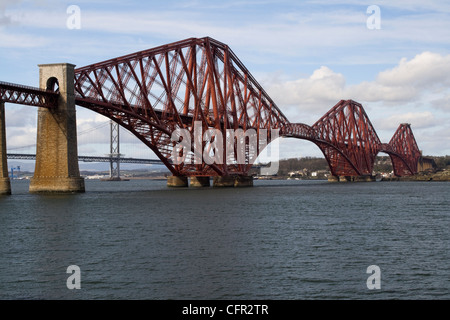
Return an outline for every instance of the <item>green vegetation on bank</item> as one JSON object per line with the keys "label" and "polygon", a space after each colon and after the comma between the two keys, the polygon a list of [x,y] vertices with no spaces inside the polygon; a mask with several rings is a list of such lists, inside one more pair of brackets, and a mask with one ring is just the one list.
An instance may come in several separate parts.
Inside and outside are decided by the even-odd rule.
{"label": "green vegetation on bank", "polygon": [[[328,164],[325,158],[311,157],[305,157],[303,158],[298,158],[284,159],[279,161],[279,168],[277,173],[275,176],[280,179],[294,178],[303,179],[326,179],[330,174]],[[427,158],[433,159],[436,165],[435,169],[430,169],[423,173],[418,174],[422,179],[426,180],[429,174],[431,181],[434,176],[447,176],[450,171],[450,156],[427,156]],[[377,156],[374,166],[374,175],[390,175],[393,171],[392,163],[389,156]],[[255,174],[259,173],[259,170],[254,169]]]}

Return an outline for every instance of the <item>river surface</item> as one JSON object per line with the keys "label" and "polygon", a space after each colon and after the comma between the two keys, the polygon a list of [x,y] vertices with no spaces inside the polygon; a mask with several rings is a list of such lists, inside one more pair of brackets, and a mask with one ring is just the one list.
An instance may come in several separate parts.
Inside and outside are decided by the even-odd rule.
{"label": "river surface", "polygon": [[[58,195],[28,194],[28,182],[13,180],[12,185],[13,196],[0,196],[0,299],[283,299],[450,299],[450,182],[418,182],[329,183],[324,181],[255,181],[254,188],[195,188],[168,189],[164,181],[138,180],[118,182],[86,181],[86,192],[82,194]],[[78,265],[80,272],[66,272],[70,265]],[[80,284],[81,289],[69,289],[67,282]],[[379,266],[379,272],[368,272],[368,266]],[[380,285],[379,289],[368,289],[376,283]]]}

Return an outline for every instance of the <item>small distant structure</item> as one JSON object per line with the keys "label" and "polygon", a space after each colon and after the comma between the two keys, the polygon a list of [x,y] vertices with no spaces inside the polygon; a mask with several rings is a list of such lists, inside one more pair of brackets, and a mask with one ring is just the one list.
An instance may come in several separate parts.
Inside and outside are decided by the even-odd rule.
{"label": "small distant structure", "polygon": [[120,139],[119,135],[120,129],[118,123],[111,120],[110,123],[110,154],[108,155],[110,158],[110,174],[109,178],[104,178],[100,180],[107,181],[127,181],[130,179],[124,179],[120,177],[120,161],[122,154],[120,154]]}
{"label": "small distant structure", "polygon": [[[11,172],[10,179],[18,178],[20,173],[20,166],[16,166],[18,167],[11,167]],[[18,173],[15,177],[14,174],[14,170],[18,170],[18,171],[19,175]]]}

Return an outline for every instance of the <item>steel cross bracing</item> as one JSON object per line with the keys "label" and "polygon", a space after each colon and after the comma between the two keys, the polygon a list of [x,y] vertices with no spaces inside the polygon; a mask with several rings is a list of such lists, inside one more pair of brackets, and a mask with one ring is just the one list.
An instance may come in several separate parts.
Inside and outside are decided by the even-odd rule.
{"label": "steel cross bracing", "polygon": [[390,155],[393,166],[395,176],[402,176],[417,173],[418,162],[422,154],[418,146],[412,131],[410,124],[400,124],[394,135],[388,144],[382,144],[379,151],[388,153]]}
{"label": "steel cross bracing", "polygon": [[[74,82],[76,104],[102,114],[129,130],[155,153],[174,175],[196,176],[235,175],[247,175],[253,164],[249,148],[245,151],[246,162],[240,163],[235,157],[231,162],[206,164],[190,161],[197,156],[194,146],[183,164],[174,164],[170,158],[176,142],[171,140],[172,133],[178,129],[187,129],[192,138],[196,124],[200,123],[202,131],[213,128],[225,133],[227,129],[256,130],[259,143],[262,130],[267,130],[267,143],[272,142],[271,129],[279,130],[280,136],[310,140],[319,147],[327,160],[333,176],[371,175],[376,155],[380,152],[388,153],[391,158],[395,174],[401,176],[417,173],[417,163],[421,155],[409,124],[401,124],[389,143],[381,143],[362,105],[352,100],[341,100],[312,126],[300,123],[291,123],[227,45],[208,37],[204,38],[192,38],[124,56],[76,69]],[[49,91],[0,83],[1,101],[34,105],[51,108],[56,105],[57,94]],[[224,146],[229,138],[226,134],[222,134]],[[202,147],[206,147],[206,142],[202,142]]]}
{"label": "steel cross bracing", "polygon": [[[95,64],[75,70],[75,90],[77,104],[93,110],[113,119],[132,132],[154,151],[157,155],[175,175],[210,175],[247,174],[251,167],[251,163],[216,164],[206,165],[205,163],[197,164],[192,161],[177,165],[170,162],[174,143],[171,139],[172,132],[177,129],[187,129],[193,135],[195,121],[201,122],[203,133],[209,128],[214,128],[223,132],[227,129],[257,130],[267,129],[269,133],[268,142],[271,142],[270,129],[280,129],[289,122],[271,99],[230,49],[224,44],[210,38],[193,39],[183,41]],[[187,160],[191,159],[195,156],[192,151]]]}
{"label": "steel cross bracing", "polygon": [[115,122],[111,120],[110,123],[110,155],[109,153],[110,161],[110,179],[120,179],[120,164],[121,160],[120,147],[120,130],[119,125]]}
{"label": "steel cross bracing", "polygon": [[378,152],[378,147],[381,143],[370,121],[361,104],[351,100],[342,100],[337,104],[312,126],[317,134],[317,139],[314,141],[319,147],[325,155],[333,175],[353,176],[358,175],[371,175],[375,158]]}
{"label": "steel cross bracing", "polygon": [[28,86],[3,82],[0,81],[0,101],[18,104],[21,104],[40,107],[53,108],[57,106],[57,103],[59,94],[50,90],[45,90]]}

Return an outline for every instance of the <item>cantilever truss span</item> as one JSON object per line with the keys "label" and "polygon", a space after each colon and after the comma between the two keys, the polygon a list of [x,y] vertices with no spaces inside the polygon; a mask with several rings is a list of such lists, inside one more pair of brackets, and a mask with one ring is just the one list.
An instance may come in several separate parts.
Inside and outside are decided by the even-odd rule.
{"label": "cantilever truss span", "polygon": [[[211,164],[195,163],[193,150],[182,164],[174,164],[170,162],[174,145],[171,136],[176,129],[187,129],[193,136],[196,123],[201,123],[202,133],[213,127],[225,133],[227,129],[236,130],[254,129],[259,133],[259,129],[268,129],[270,142],[270,129],[280,129],[289,122],[268,95],[227,45],[210,38],[197,39],[193,38],[84,67],[75,70],[75,87],[77,104],[98,112],[118,122],[132,132],[156,153],[174,175],[194,175],[198,176],[238,174],[245,175],[250,169],[252,164],[248,162],[231,161]],[[207,146],[204,140],[202,149]],[[228,139],[224,133],[222,139]]]}
{"label": "cantilever truss span", "polygon": [[[74,83],[76,104],[99,113],[115,121],[130,131],[152,150],[175,176],[189,176],[247,175],[255,158],[250,147],[250,137],[246,140],[245,161],[238,161],[236,153],[232,159],[228,153],[221,158],[227,161],[210,163],[194,161],[199,157],[194,141],[194,132],[200,128],[203,133],[212,128],[221,133],[212,139],[223,139],[223,145],[231,145],[237,151],[237,142],[227,134],[227,130],[253,130],[257,136],[257,152],[261,152],[260,144],[263,133],[266,145],[278,136],[271,136],[274,129],[282,136],[309,140],[316,144],[325,155],[333,175],[344,176],[371,175],[376,155],[380,152],[387,152],[392,160],[395,174],[399,176],[417,173],[417,163],[421,155],[409,124],[401,124],[389,143],[382,143],[361,104],[351,100],[341,100],[312,126],[300,123],[291,123],[233,52],[227,45],[210,37],[188,39],[101,62],[76,69]],[[1,101],[34,105],[50,108],[54,106],[57,93],[15,85],[0,83]],[[185,129],[190,135],[192,143],[182,164],[173,162],[172,158],[177,142],[172,140],[172,134],[178,129]],[[207,141],[200,141],[203,150],[211,147]]]}

